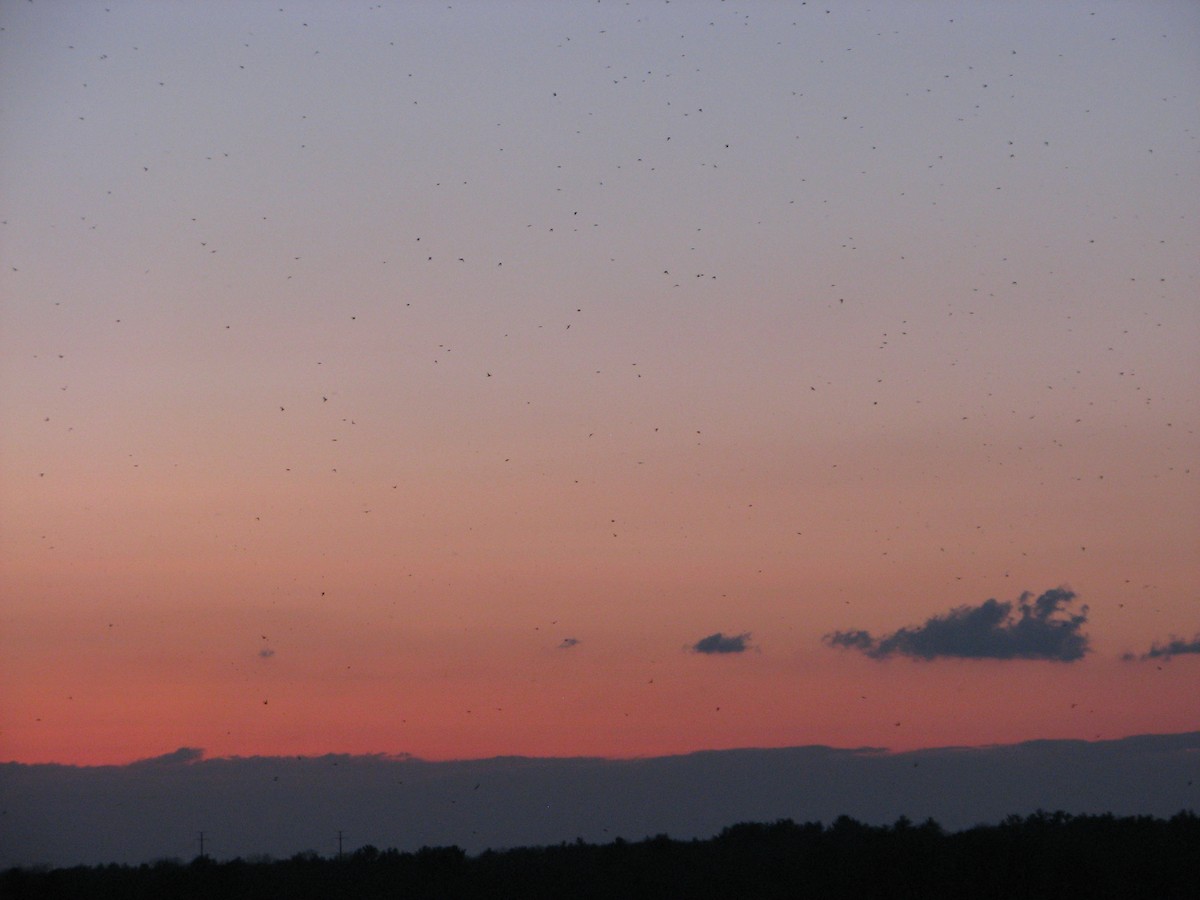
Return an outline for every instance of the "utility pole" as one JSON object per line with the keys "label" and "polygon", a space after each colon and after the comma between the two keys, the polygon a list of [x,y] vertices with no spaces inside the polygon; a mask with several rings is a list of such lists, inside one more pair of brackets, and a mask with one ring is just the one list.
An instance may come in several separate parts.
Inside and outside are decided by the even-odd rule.
{"label": "utility pole", "polygon": [[343,856],[343,831],[339,830],[337,834],[338,836],[338,859],[341,860]]}
{"label": "utility pole", "polygon": [[199,831],[199,859],[205,859],[205,831]]}

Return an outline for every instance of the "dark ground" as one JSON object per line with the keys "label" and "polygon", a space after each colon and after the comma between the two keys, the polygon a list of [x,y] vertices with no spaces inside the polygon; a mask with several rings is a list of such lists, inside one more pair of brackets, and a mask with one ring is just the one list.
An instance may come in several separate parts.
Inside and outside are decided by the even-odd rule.
{"label": "dark ground", "polygon": [[956,898],[1054,898],[1188,900],[1200,895],[1200,816],[1184,811],[1168,819],[1040,812],[948,834],[931,820],[918,825],[903,818],[891,826],[868,826],[845,816],[828,825],[782,820],[771,824],[739,823],[706,840],[677,841],[663,835],[634,842],[619,839],[604,845],[574,843],[486,852],[471,857],[458,847],[426,847],[411,853],[365,846],[338,859],[303,853],[287,859],[162,861],[136,866],[115,865],[50,869],[11,869],[0,873],[0,896],[6,900],[41,898],[155,898],[282,898],[356,898],[656,898]]}

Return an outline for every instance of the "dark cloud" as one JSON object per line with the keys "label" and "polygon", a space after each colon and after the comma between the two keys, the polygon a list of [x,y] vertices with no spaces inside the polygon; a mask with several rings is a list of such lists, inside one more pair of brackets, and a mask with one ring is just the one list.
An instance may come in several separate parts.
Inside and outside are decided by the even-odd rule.
{"label": "dark cloud", "polygon": [[1165,644],[1155,642],[1148,651],[1139,657],[1131,653],[1124,654],[1122,658],[1127,661],[1137,659],[1145,660],[1156,659],[1168,660],[1177,655],[1200,654],[1200,633],[1190,640],[1172,636]]}
{"label": "dark cloud", "polygon": [[201,761],[204,756],[203,748],[187,747],[181,747],[172,752],[155,757],[139,760],[131,764],[133,766],[148,767],[184,765]]}
{"label": "dark cloud", "polygon": [[1077,614],[1067,610],[1077,596],[1065,586],[1048,590],[1036,598],[1029,592],[1023,593],[1015,603],[989,599],[978,606],[959,606],[944,614],[932,616],[922,625],[904,628],[877,638],[862,630],[834,631],[823,639],[829,646],[857,650],[877,660],[899,655],[928,660],[943,657],[986,659],[1039,659],[1066,662],[1080,660],[1089,649],[1089,640],[1083,630],[1089,609],[1083,605]]}
{"label": "dark cloud", "polygon": [[573,637],[568,637],[563,639],[559,646],[562,649],[568,649],[579,644],[579,640]]}
{"label": "dark cloud", "polygon": [[264,647],[259,650],[258,654],[259,658],[268,659],[275,655],[275,651],[268,647]]}
{"label": "dark cloud", "polygon": [[578,837],[593,843],[668,833],[675,839],[707,838],[734,822],[768,822],[796,816],[829,822],[844,814],[865,823],[888,824],[902,815],[919,822],[930,816],[950,830],[1043,810],[1167,817],[1198,804],[1200,732],[1101,741],[1055,740],[1003,746],[929,749],[894,754],[877,748],[804,747],[710,751],[676,756],[629,759],[500,757],[494,759],[433,762],[410,757],[362,756],[200,758],[202,752],[190,747],[134,765],[85,767],[0,762],[0,794],[4,807],[0,865],[138,863],[166,857],[195,858],[198,830],[205,829],[207,851],[218,860],[267,854],[283,859],[308,848],[333,857],[340,829],[355,846],[370,844],[411,852],[422,846],[459,846],[473,854],[485,849],[555,844]]}
{"label": "dark cloud", "polygon": [[695,652],[705,654],[728,654],[745,652],[749,646],[750,633],[726,636],[721,631],[700,639],[690,648]]}
{"label": "dark cloud", "polygon": [[830,646],[842,648],[859,650],[866,653],[870,653],[874,646],[874,642],[869,633],[862,630],[850,630],[848,631],[837,631],[825,636],[825,640]]}

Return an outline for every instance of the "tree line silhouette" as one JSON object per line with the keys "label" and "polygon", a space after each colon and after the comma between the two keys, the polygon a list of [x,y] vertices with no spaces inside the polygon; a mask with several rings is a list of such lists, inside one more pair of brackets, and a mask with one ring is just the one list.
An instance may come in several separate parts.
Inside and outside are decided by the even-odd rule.
{"label": "tree line silhouette", "polygon": [[1187,810],[1168,819],[1040,812],[1000,822],[949,833],[932,820],[917,824],[903,817],[891,825],[873,826],[842,816],[829,825],[785,821],[734,824],[710,839],[676,840],[665,835],[599,845],[582,842],[484,852],[473,856],[458,847],[424,847],[412,853],[366,845],[344,856],[327,858],[310,851],[287,858],[165,860],[139,865],[10,868],[0,874],[0,897],[16,900],[40,898],[105,898],[171,900],[175,898],[292,898],[357,898],[555,898],[852,898],[856,900],[974,898],[1169,900],[1195,897],[1200,881],[1200,816]]}

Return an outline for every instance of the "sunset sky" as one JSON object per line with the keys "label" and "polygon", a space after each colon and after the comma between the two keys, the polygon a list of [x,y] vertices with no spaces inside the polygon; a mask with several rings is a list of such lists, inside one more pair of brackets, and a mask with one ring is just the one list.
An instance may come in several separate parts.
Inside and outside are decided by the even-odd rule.
{"label": "sunset sky", "polygon": [[193,746],[212,756],[395,752],[441,761],[506,755],[630,757],[734,747],[926,747],[1186,731],[1200,723],[1200,472],[1200,7],[1191,2],[629,2],[140,3],[115,1],[0,4],[0,760],[113,765]]}

